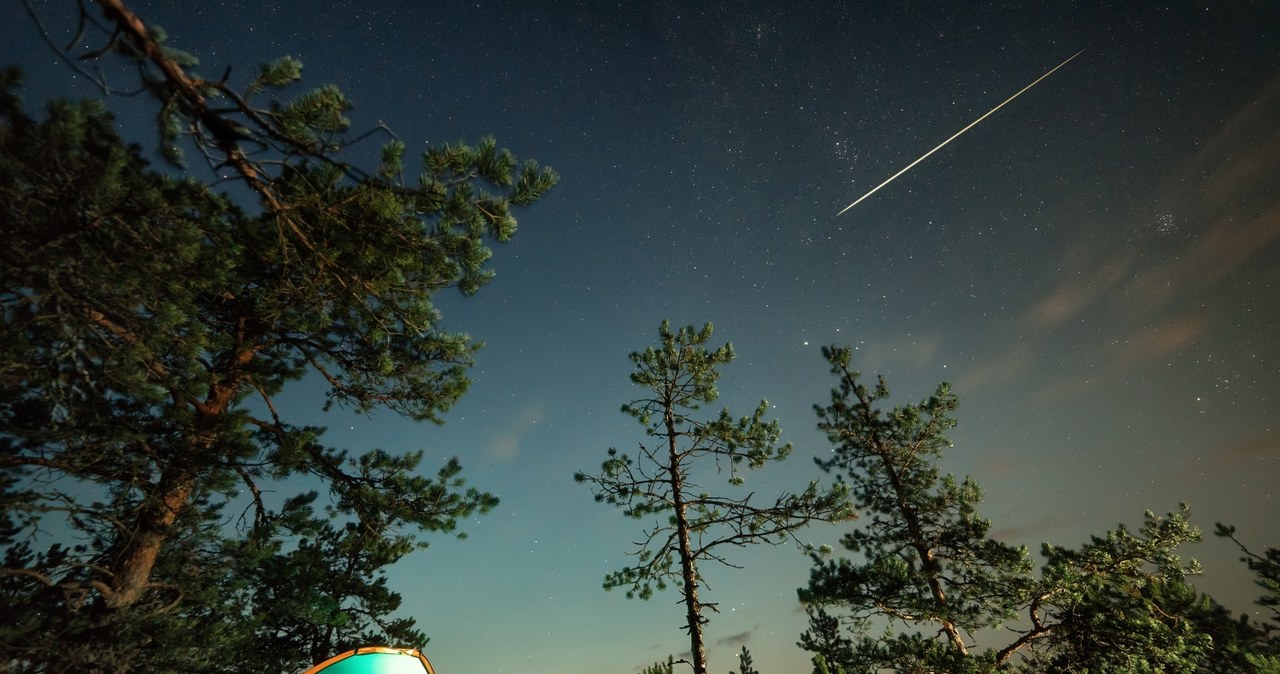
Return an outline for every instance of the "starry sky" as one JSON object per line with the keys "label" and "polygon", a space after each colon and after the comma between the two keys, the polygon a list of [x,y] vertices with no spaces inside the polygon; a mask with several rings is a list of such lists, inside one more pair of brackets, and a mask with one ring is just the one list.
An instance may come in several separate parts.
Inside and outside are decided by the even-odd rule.
{"label": "starry sky", "polygon": [[[428,451],[428,469],[458,454],[472,483],[503,498],[497,511],[467,524],[468,540],[438,539],[394,568],[391,579],[431,640],[425,650],[439,672],[630,672],[688,647],[675,591],[641,603],[601,589],[602,575],[621,566],[639,527],[571,481],[574,470],[594,470],[609,447],[634,448],[643,430],[617,409],[634,396],[626,354],[655,342],[658,322],[716,324],[716,341],[732,341],[740,358],[722,371],[720,402],[742,415],[765,397],[796,450],[791,460],[748,478],[757,493],[799,489],[819,475],[810,458],[830,451],[810,409],[834,384],[818,352],[821,344],[850,344],[862,372],[885,374],[898,400],[919,400],[945,379],[960,395],[959,424],[943,469],[978,479],[995,536],[1014,543],[1079,545],[1096,532],[1189,502],[1202,529],[1230,521],[1254,548],[1280,545],[1277,509],[1280,455],[1280,4],[1264,1],[1130,3],[734,2],[309,2],[270,0],[171,3],[134,1],[128,4],[201,60],[200,72],[245,83],[258,63],[289,53],[304,62],[306,83],[336,82],[354,102],[354,129],[385,123],[413,148],[494,133],[502,146],[556,168],[564,179],[541,203],[521,214],[518,236],[495,252],[496,279],[475,298],[442,297],[447,324],[484,341],[471,390],[440,427],[414,425],[391,415],[320,414],[321,388],[312,381],[293,387],[282,409],[295,421],[325,424],[333,446]],[[807,672],[807,655],[793,645],[806,624],[794,591],[807,580],[807,559],[787,546],[740,551],[741,570],[705,567],[709,601],[721,602],[706,631],[713,672],[737,668],[735,653],[745,644],[764,673]],[[95,89],[53,58],[19,1],[0,7],[8,35],[0,63],[24,65],[32,107],[50,96],[94,96]],[[1255,592],[1229,544],[1211,537],[1188,552],[1208,567],[1197,585],[1236,610],[1250,610]],[[842,216],[839,210],[1074,53],[1081,56]],[[151,101],[113,99],[124,135],[154,147]],[[74,3],[32,1],[57,41],[70,38]],[[844,528],[827,525],[806,532],[813,543],[834,542]]]}

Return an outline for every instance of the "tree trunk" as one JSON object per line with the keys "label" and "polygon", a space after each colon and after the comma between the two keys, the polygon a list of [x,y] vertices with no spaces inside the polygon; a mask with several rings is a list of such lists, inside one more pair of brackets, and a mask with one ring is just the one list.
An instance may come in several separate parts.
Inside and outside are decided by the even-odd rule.
{"label": "tree trunk", "polygon": [[[236,388],[237,378],[232,375],[226,384],[214,386],[205,401],[194,404],[196,415],[189,437],[179,456],[174,457],[164,469],[154,490],[148,494],[130,530],[119,532],[117,540],[124,539],[110,567],[110,592],[104,597],[107,608],[116,609],[132,606],[141,600],[151,583],[151,575],[161,550],[172,534],[173,525],[189,503],[202,467],[212,460],[211,453],[218,440],[218,425],[229,407]],[[243,352],[235,359],[234,366],[242,365],[253,352]]]}
{"label": "tree trunk", "polygon": [[112,565],[113,576],[110,581],[111,591],[105,598],[107,606],[113,609],[127,607],[139,602],[150,583],[151,572],[179,514],[188,502],[194,487],[194,476],[188,471],[172,471],[161,478],[157,493],[140,511],[131,535]]}
{"label": "tree trunk", "polygon": [[948,605],[948,601],[939,577],[940,573],[937,560],[925,537],[917,514],[912,507],[910,499],[898,473],[893,450],[887,449],[877,435],[874,450],[880,457],[897,500],[898,508],[908,526],[908,533],[912,540],[912,545],[920,560],[921,570],[926,576],[929,589],[936,606],[938,615],[933,618],[941,627],[951,645],[959,654],[967,656],[969,652],[958,626],[952,621],[942,617]]}
{"label": "tree trunk", "polygon": [[692,551],[685,504],[683,496],[683,477],[677,443],[677,433],[669,404],[667,404],[666,419],[670,472],[683,584],[683,600],[686,606],[687,627],[690,637],[691,656],[694,674],[707,674],[706,656],[702,632],[701,606],[698,596],[698,579]]}

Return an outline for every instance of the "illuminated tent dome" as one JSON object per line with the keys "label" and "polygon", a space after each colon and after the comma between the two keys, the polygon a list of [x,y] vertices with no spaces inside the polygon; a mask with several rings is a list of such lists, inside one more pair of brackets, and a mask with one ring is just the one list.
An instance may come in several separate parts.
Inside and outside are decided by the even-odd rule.
{"label": "illuminated tent dome", "polygon": [[307,670],[301,674],[424,674],[436,674],[426,657],[416,649],[403,649],[384,647],[364,647],[337,655]]}

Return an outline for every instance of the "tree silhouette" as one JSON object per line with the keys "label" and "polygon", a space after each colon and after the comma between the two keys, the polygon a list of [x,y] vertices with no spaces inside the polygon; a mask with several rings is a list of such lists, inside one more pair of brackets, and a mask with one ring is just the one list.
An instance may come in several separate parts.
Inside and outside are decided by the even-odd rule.
{"label": "tree silhouette", "polygon": [[783,494],[762,506],[753,491],[738,497],[709,493],[699,482],[706,474],[724,476],[731,488],[742,488],[746,481],[742,468],[757,469],[786,457],[792,446],[779,444],[780,432],[777,422],[764,420],[769,405],[762,401],[752,415],[735,420],[726,409],[706,420],[695,416],[702,406],[718,399],[719,367],[735,359],[731,345],[707,349],[714,328],[708,323],[700,331],[689,325],[674,332],[665,320],[659,329],[659,345],[629,355],[635,367],[630,381],[647,389],[647,395],[623,405],[622,411],[644,425],[647,441],[640,444],[636,457],[610,449],[599,474],[576,473],[575,480],[591,485],[597,501],[620,507],[626,517],[650,522],[635,545],[635,563],[605,576],[604,588],[626,588],[627,597],[647,599],[673,582],[681,588],[695,674],[705,674],[707,667],[701,627],[708,621],[703,610],[716,608],[700,598],[699,564],[708,561],[734,567],[725,550],[760,543],[778,544],[795,539],[797,530],[814,521],[836,521],[853,517],[845,489],[822,490],[814,481],[800,494]]}
{"label": "tree silhouette", "polygon": [[[982,495],[975,481],[942,474],[939,465],[958,401],[945,383],[922,402],[885,409],[880,404],[890,394],[883,377],[871,388],[860,382],[847,347],[823,349],[839,384],[826,406],[818,406],[819,425],[836,447],[831,459],[818,462],[848,482],[865,524],[844,536],[841,544],[855,557],[830,560],[816,553],[808,585],[798,593],[810,612],[810,627],[799,644],[814,653],[814,671],[955,672],[1013,671],[1044,672],[1214,671],[1226,651],[1214,653],[1212,631],[1244,644],[1250,637],[1222,623],[1222,609],[1185,583],[1200,567],[1177,556],[1179,547],[1199,539],[1186,507],[1161,517],[1148,512],[1142,527],[1133,532],[1123,525],[1075,549],[1045,544],[1041,573],[1035,574],[1027,551],[989,538],[990,523],[976,512]],[[999,629],[1015,630],[1005,646],[977,648],[978,633],[987,644]]]}
{"label": "tree silhouette", "polygon": [[[123,143],[101,104],[54,102],[44,120],[31,119],[18,104],[16,71],[6,71],[0,86],[0,298],[4,319],[0,326],[0,542],[7,544],[0,585],[5,615],[25,616],[0,630],[0,658],[25,672],[75,668],[210,671],[233,664],[205,661],[220,643],[251,671],[252,643],[265,633],[303,644],[306,661],[371,632],[393,640],[426,638],[388,615],[400,602],[382,583],[382,569],[420,545],[419,533],[454,531],[459,519],[494,507],[495,496],[464,487],[457,462],[446,457],[435,475],[419,475],[420,452],[397,457],[373,448],[355,454],[320,442],[323,429],[285,419],[275,402],[284,389],[307,376],[327,393],[327,403],[363,412],[381,409],[435,423],[465,391],[475,342],[447,328],[432,298],[446,288],[474,295],[492,275],[489,244],[509,240],[517,226],[511,209],[533,203],[557,181],[555,172],[516,159],[492,140],[430,148],[423,154],[421,175],[407,180],[399,140],[386,142],[370,173],[347,162],[347,101],[329,85],[286,99],[275,95],[300,77],[301,65],[289,58],[267,65],[241,90],[194,74],[186,58],[118,0],[101,0],[105,23],[83,8],[87,37],[99,28],[105,44],[90,55],[124,58],[156,100],[164,147],[187,144],[216,166],[229,166],[251,191],[239,202],[186,174],[151,169],[136,146]],[[312,603],[272,602],[271,587],[292,587]],[[204,654],[172,647],[174,638],[207,635]],[[302,476],[328,497],[279,489]],[[60,545],[39,541],[36,531],[68,531]],[[320,571],[340,572],[350,583],[322,583]]]}
{"label": "tree silhouette", "polygon": [[739,654],[739,671],[735,673],[731,671],[730,674],[761,674],[754,668],[750,652],[744,644]]}

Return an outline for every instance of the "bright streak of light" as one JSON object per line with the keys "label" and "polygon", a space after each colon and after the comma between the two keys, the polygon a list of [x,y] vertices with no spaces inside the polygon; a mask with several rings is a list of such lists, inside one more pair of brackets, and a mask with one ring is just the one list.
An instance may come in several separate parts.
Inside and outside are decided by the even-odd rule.
{"label": "bright streak of light", "polygon": [[837,217],[843,214],[879,190],[955,139],[1046,78],[1081,54],[1085,50],[1081,50],[1041,76],[1037,79],[962,129],[946,140],[905,167],[837,213]]}

